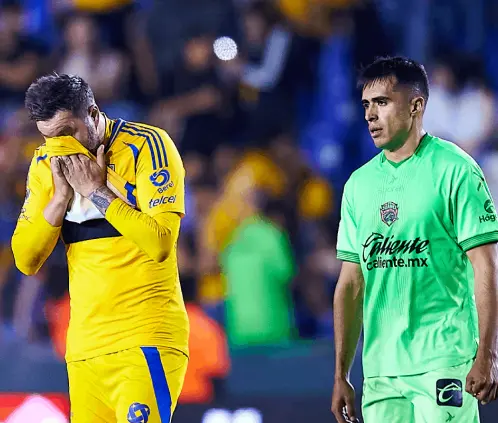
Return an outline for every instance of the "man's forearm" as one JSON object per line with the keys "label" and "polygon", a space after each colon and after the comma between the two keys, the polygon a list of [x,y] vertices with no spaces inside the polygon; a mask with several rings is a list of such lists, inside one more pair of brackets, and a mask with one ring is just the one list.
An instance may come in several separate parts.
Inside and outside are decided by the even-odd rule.
{"label": "man's forearm", "polygon": [[112,201],[118,198],[107,186],[102,186],[91,193],[88,198],[97,208],[105,217],[106,212]]}
{"label": "man's forearm", "polygon": [[479,340],[478,357],[483,358],[496,357],[498,352],[497,340],[498,326],[498,256],[498,244],[494,243],[480,246],[467,251],[467,255],[471,261],[474,272],[474,291],[477,310],[478,314],[479,336]]}
{"label": "man's forearm", "polygon": [[489,357],[498,358],[498,347],[497,343],[498,333],[498,297],[497,278],[498,278],[496,265],[491,266],[484,266],[475,270],[475,296],[478,315],[479,331],[479,342],[478,355],[484,358]]}
{"label": "man's forearm", "polygon": [[67,199],[61,198],[54,196],[50,201],[43,211],[43,215],[45,219],[50,225],[54,227],[58,227],[62,226],[63,221],[67,211],[69,200]]}
{"label": "man's forearm", "polygon": [[[363,280],[359,274],[354,280],[344,281],[339,280],[334,297],[334,333],[336,357],[335,378],[348,378],[350,369],[355,355],[359,338],[361,332],[363,316]],[[340,275],[343,277],[349,277],[346,275]]]}

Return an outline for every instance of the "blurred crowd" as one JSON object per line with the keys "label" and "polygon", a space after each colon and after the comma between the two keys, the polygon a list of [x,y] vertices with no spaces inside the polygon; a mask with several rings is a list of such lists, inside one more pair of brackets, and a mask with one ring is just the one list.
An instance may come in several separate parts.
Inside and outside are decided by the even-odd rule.
{"label": "blurred crowd", "polygon": [[403,54],[425,63],[432,83],[425,125],[429,132],[456,142],[480,161],[494,196],[498,200],[498,134],[496,97],[498,92],[498,7],[492,0],[257,0],[64,0],[0,0],[0,261],[0,342],[52,343],[62,355],[68,314],[67,277],[63,245],[59,246],[38,275],[26,277],[15,270],[9,242],[25,192],[25,177],[33,151],[42,141],[23,109],[24,92],[35,77],[52,71],[81,75],[93,88],[98,105],[109,117],[150,123],[166,129],[180,149],[187,173],[186,190],[187,214],[183,222],[178,251],[181,280],[193,328],[201,349],[209,332],[223,344],[225,333],[230,346],[279,344],[300,339],[330,338],[332,334],[332,298],[341,263],[335,259],[335,243],[342,186],[352,171],[376,154],[363,121],[360,96],[355,86],[356,70],[379,55]]}

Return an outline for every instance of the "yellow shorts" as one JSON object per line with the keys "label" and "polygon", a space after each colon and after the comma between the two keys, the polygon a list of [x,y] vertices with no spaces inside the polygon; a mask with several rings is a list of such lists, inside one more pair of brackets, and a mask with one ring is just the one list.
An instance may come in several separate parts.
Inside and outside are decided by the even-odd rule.
{"label": "yellow shorts", "polygon": [[170,348],[152,347],[135,348],[86,360],[68,363],[69,390],[71,405],[71,423],[170,423],[172,415],[182,388],[188,362],[187,356],[181,352]]}

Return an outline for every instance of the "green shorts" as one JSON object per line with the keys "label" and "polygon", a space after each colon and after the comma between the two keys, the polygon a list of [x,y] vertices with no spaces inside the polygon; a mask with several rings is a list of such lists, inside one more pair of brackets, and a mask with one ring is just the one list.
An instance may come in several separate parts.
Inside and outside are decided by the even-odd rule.
{"label": "green shorts", "polygon": [[467,375],[472,366],[473,360],[461,365],[417,375],[393,377],[374,377],[365,379],[363,389],[362,410],[365,423],[378,423],[382,422],[397,423],[479,423],[478,402],[474,397],[465,392],[465,383]]}

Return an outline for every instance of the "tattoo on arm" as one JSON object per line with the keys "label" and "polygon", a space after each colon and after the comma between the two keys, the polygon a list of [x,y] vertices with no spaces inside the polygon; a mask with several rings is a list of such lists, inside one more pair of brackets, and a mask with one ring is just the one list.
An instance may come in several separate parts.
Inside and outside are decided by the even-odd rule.
{"label": "tattoo on arm", "polygon": [[117,198],[115,194],[106,186],[102,186],[94,191],[90,194],[89,199],[97,208],[101,213],[105,216],[107,209],[112,201]]}

